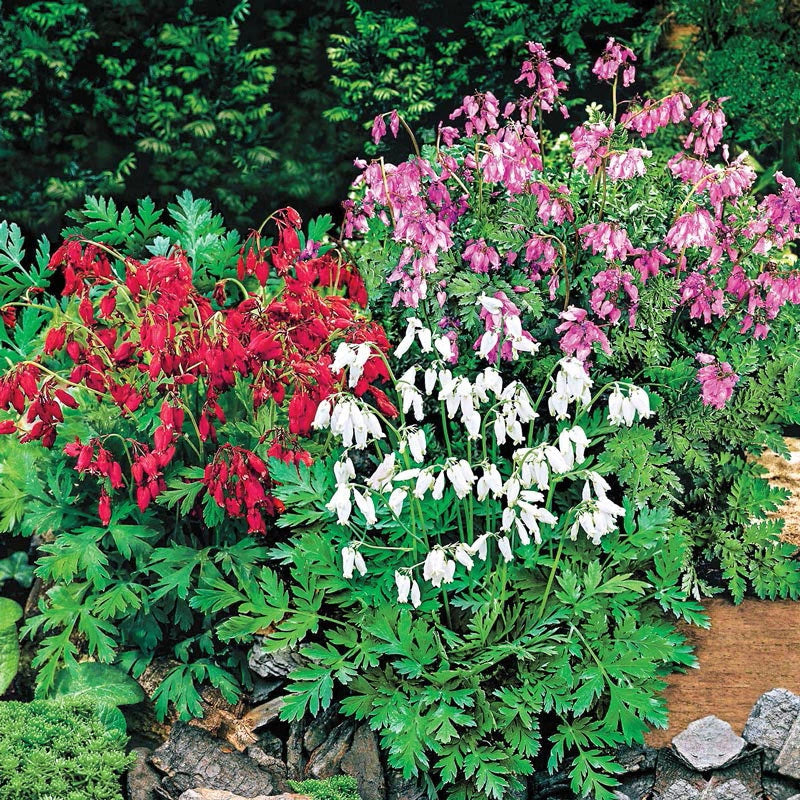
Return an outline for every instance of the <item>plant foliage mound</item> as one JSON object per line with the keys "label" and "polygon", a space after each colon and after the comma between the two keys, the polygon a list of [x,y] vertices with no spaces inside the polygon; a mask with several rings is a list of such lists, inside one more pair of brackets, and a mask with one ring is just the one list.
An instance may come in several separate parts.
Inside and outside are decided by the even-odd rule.
{"label": "plant foliage mound", "polygon": [[126,737],[118,731],[108,730],[92,706],[83,701],[51,700],[36,700],[29,703],[7,701],[0,703],[0,797],[4,800],[47,800],[52,797],[61,800],[122,800],[121,780],[123,774],[132,764],[134,757],[125,754]]}

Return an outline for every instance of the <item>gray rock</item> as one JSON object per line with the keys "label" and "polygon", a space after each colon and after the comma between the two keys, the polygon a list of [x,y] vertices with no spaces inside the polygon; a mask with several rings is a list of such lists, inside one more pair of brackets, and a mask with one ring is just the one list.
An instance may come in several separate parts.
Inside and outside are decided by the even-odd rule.
{"label": "gray rock", "polygon": [[744,728],[743,737],[748,743],[764,748],[763,769],[768,772],[776,772],[775,761],[789,734],[790,729],[800,714],[800,697],[784,689],[778,688],[765,693],[757,700]]}
{"label": "gray rock", "polygon": [[268,652],[258,640],[251,649],[248,655],[248,665],[252,671],[261,677],[266,679],[285,678],[296,668],[307,662],[297,651],[288,648],[275,652]]}
{"label": "gray rock", "polygon": [[342,772],[356,779],[361,800],[385,800],[386,794],[386,786],[377,737],[368,725],[361,725],[356,729],[349,749],[340,764]]}
{"label": "gray rock", "polygon": [[621,766],[625,769],[626,774],[651,771],[655,769],[658,755],[658,751],[654,749],[646,747],[641,747],[623,746],[616,752],[616,759]]}
{"label": "gray rock", "polygon": [[129,800],[154,800],[156,788],[160,786],[161,781],[159,773],[150,765],[149,760],[152,750],[144,747],[132,748],[131,753],[136,756],[136,761],[127,774],[126,783]]}
{"label": "gray rock", "polygon": [[387,800],[426,800],[427,794],[415,779],[405,779],[401,771],[393,769],[389,769],[386,774],[387,782]]}
{"label": "gray rock", "polygon": [[[791,800],[798,794],[798,788],[795,783],[787,779],[783,779],[775,775],[765,774],[763,777],[763,788],[766,795],[771,800]],[[800,800],[800,794],[797,799]]]}
{"label": "gray rock", "polygon": [[628,796],[630,800],[645,800],[645,798],[649,798],[655,781],[655,773],[651,771],[647,772],[637,773],[620,778],[620,784],[619,791]]}
{"label": "gray rock", "polygon": [[795,720],[778,755],[775,759],[775,768],[779,774],[796,779],[800,779],[800,716]]}
{"label": "gray rock", "polygon": [[695,786],[691,783],[682,779],[679,779],[664,789],[664,791],[653,795],[653,800],[697,800],[701,797],[700,793]]}
{"label": "gray rock", "polygon": [[762,794],[755,795],[749,791],[748,787],[736,779],[734,779],[715,785],[712,782],[701,795],[701,800],[760,800]]}
{"label": "gray rock", "polygon": [[790,800],[800,800],[800,793],[798,793],[787,799]]}
{"label": "gray rock", "polygon": [[257,745],[253,745],[247,748],[246,753],[251,759],[257,763],[260,768],[268,773],[272,781],[274,791],[283,793],[292,791],[287,779],[287,765],[280,759],[270,755]]}
{"label": "gray rock", "polygon": [[745,746],[745,740],[735,734],[729,724],[712,715],[690,723],[685,730],[673,738],[672,745],[675,752],[688,766],[699,772],[706,772],[723,767],[737,758],[742,752]]}
{"label": "gray rock", "polygon": [[212,736],[202,729],[179,722],[172,726],[169,739],[151,755],[151,763],[160,771],[165,773],[162,782],[163,789],[173,796],[177,796],[189,789],[200,787],[229,791],[246,797],[275,794],[275,782],[268,772],[264,771],[253,761],[246,756],[233,750],[230,745]]}
{"label": "gray rock", "polygon": [[257,742],[257,746],[261,748],[262,751],[271,756],[278,759],[283,760],[283,743],[279,737],[267,730],[261,733]]}
{"label": "gray rock", "polygon": [[283,687],[286,681],[281,679],[275,679],[269,680],[257,676],[254,680],[253,689],[251,693],[252,703],[256,705],[266,701],[274,692]]}
{"label": "gray rock", "polygon": [[319,747],[326,739],[331,731],[338,721],[338,708],[335,704],[330,706],[317,715],[308,725],[303,738],[303,743],[306,750],[309,754]]}
{"label": "gray rock", "polygon": [[286,743],[286,760],[288,776],[290,780],[301,780],[304,775],[304,769],[306,764],[306,760],[303,749],[303,742],[305,731],[303,720],[290,723],[290,729],[289,736]]}
{"label": "gray rock", "polygon": [[312,753],[304,770],[305,777],[320,779],[331,777],[341,772],[340,765],[347,753],[354,733],[354,725],[350,720],[345,720],[335,727],[330,733],[325,742]]}
{"label": "gray rock", "polygon": [[[703,777],[691,770],[666,747],[658,751],[658,758],[655,779],[652,789],[652,800],[693,800],[700,797],[701,792],[706,788],[707,782]],[[681,795],[681,791],[685,791],[685,795]]]}

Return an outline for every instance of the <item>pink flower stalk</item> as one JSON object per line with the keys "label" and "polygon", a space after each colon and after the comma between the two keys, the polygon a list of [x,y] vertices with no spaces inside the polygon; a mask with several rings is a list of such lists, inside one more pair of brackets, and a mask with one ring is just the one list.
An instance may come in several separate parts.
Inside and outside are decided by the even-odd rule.
{"label": "pink flower stalk", "polygon": [[628,87],[635,79],[635,68],[631,62],[638,60],[632,50],[618,43],[611,37],[608,41],[604,51],[594,64],[592,71],[600,80],[612,81],[617,78],[620,67],[624,67],[622,77],[624,86]]}
{"label": "pink flower stalk", "polygon": [[606,319],[612,324],[617,324],[621,317],[621,311],[617,304],[620,292],[624,292],[630,303],[628,311],[629,324],[631,328],[635,327],[635,322],[639,301],[639,292],[631,273],[617,268],[613,268],[599,272],[594,276],[592,283],[597,287],[593,291],[590,299],[592,310],[602,319]]}
{"label": "pink flower stalk", "polygon": [[578,229],[578,233],[583,237],[582,245],[585,250],[591,248],[593,254],[603,253],[604,257],[607,261],[624,260],[630,254],[635,252],[625,229],[615,224],[603,222],[599,223],[590,223]]}
{"label": "pink flower stalk", "polygon": [[429,211],[426,203],[421,197],[409,199],[402,208],[402,212],[396,222],[394,237],[396,241],[403,241],[416,246],[423,252],[434,256],[439,250],[448,250],[452,245],[452,231],[444,222],[438,219],[436,214]]}
{"label": "pink flower stalk", "polygon": [[384,118],[382,114],[376,116],[373,123],[371,131],[371,138],[376,146],[386,134],[387,130]]}
{"label": "pink flower stalk", "polygon": [[712,406],[718,409],[723,408],[732,395],[735,386],[740,378],[736,375],[728,362],[720,362],[713,356],[699,352],[695,358],[704,366],[697,371],[697,379],[701,385],[701,398],[704,405]]}
{"label": "pink flower stalk", "polygon": [[714,224],[711,216],[706,209],[697,209],[694,211],[685,213],[678,218],[665,236],[665,243],[675,252],[679,252],[687,247],[710,247],[715,243]]}
{"label": "pink flower stalk", "polygon": [[480,164],[485,182],[491,183],[502,183],[511,195],[521,194],[527,190],[533,173],[541,171],[542,167],[538,137],[529,125],[523,127],[520,123],[514,123],[487,137],[486,141],[489,151],[483,158]]}
{"label": "pink flower stalk", "polygon": [[630,179],[636,176],[643,176],[646,170],[643,158],[649,158],[652,154],[650,150],[634,147],[620,153],[616,152],[609,157],[606,173],[609,179],[613,181]]}
{"label": "pink flower stalk", "polygon": [[464,97],[461,105],[452,112],[449,117],[452,121],[463,114],[465,118],[464,128],[467,136],[471,136],[475,133],[482,135],[488,130],[495,130],[499,128],[497,118],[500,114],[498,99],[489,91],[484,94],[470,95]]}
{"label": "pink flower stalk", "polygon": [[468,240],[464,251],[462,255],[463,260],[468,261],[470,265],[471,270],[476,273],[487,273],[491,270],[497,270],[500,265],[500,257],[497,251],[492,247],[486,244],[485,239],[481,238],[476,240]]}
{"label": "pink flower stalk", "polygon": [[530,239],[526,242],[525,249],[525,260],[529,263],[530,267],[529,277],[531,281],[535,281],[540,280],[544,273],[552,272],[555,266],[557,255],[556,250],[549,238],[533,234]]}
{"label": "pink flower stalk", "polygon": [[690,100],[686,94],[679,92],[657,101],[647,100],[641,109],[623,114],[619,123],[628,130],[634,131],[645,137],[664,127],[682,122],[686,117],[686,112],[692,105]]}
{"label": "pink flower stalk", "polygon": [[557,333],[564,333],[560,341],[560,348],[566,355],[573,355],[581,361],[585,361],[591,355],[593,343],[598,342],[606,355],[611,355],[610,342],[602,330],[593,322],[588,319],[588,312],[584,309],[571,306],[566,310],[560,313],[559,318],[565,320],[555,329]]}
{"label": "pink flower stalk", "polygon": [[690,304],[690,318],[702,318],[706,325],[710,323],[713,315],[722,317],[725,313],[723,293],[707,276],[697,272],[692,272],[682,281],[680,289],[680,298],[681,304]]}
{"label": "pink flower stalk", "polygon": [[[535,117],[535,106],[539,106],[542,111],[551,112],[560,94],[568,88],[565,81],[556,80],[554,66],[567,71],[571,66],[561,58],[550,59],[549,53],[541,43],[528,42],[527,47],[532,56],[523,62],[521,73],[514,83],[526,82],[529,89],[534,90],[528,102],[521,109],[524,121],[532,121]],[[560,105],[561,112],[566,118],[566,106]]]}
{"label": "pink flower stalk", "polygon": [[593,174],[601,164],[609,149],[608,144],[613,131],[613,123],[611,127],[599,121],[598,123],[587,123],[576,128],[572,133],[573,151],[573,159],[576,167],[585,166],[589,174]]}
{"label": "pink flower stalk", "polygon": [[793,179],[777,171],[775,178],[781,189],[780,193],[767,195],[759,206],[759,210],[764,216],[761,233],[768,233],[769,243],[781,248],[788,242],[797,237],[800,226],[800,190]]}
{"label": "pink flower stalk", "polygon": [[572,206],[566,198],[570,190],[564,185],[558,186],[555,194],[545,183],[532,183],[531,190],[536,197],[539,205],[538,217],[545,224],[551,221],[560,226],[565,220],[574,221],[574,211]]}
{"label": "pink flower stalk", "polygon": [[729,97],[718,98],[715,104],[710,101],[704,101],[690,117],[693,128],[692,132],[688,135],[684,144],[685,149],[693,148],[693,152],[698,156],[705,157],[719,145],[722,139],[722,129],[727,123],[721,106]]}
{"label": "pink flower stalk", "polygon": [[634,261],[633,265],[639,273],[643,284],[651,277],[659,274],[661,266],[668,264],[670,260],[666,255],[656,248],[651,249],[653,250],[642,252]]}

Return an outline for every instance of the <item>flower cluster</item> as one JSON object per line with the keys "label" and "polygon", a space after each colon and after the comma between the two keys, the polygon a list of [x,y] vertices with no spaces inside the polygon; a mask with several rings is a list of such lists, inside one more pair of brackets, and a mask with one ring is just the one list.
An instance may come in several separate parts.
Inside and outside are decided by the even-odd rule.
{"label": "flower cluster", "polygon": [[[323,400],[344,389],[334,349],[349,344],[358,352],[346,391],[355,398],[370,395],[389,418],[397,413],[379,385],[388,378],[384,358],[389,345],[381,327],[357,313],[366,301],[364,285],[356,270],[329,252],[302,258],[298,235],[299,217],[291,208],[274,214],[278,231],[276,243],[266,246],[254,231],[240,249],[236,279],[220,280],[209,297],[195,286],[189,258],[178,248],[143,262],[90,242],[68,240],[52,254],[50,269],[60,269],[64,277],[63,295],[74,304],[76,316],[58,317],[46,332],[42,357],[17,365],[0,378],[0,409],[14,409],[20,421],[4,420],[2,430],[6,434],[18,432],[22,441],[40,440],[47,448],[55,445],[65,409],[76,411],[98,403],[133,421],[156,414],[151,428],[121,439],[114,433],[85,442],[75,441],[62,446],[81,474],[94,476],[100,482],[100,519],[109,522],[113,494],[129,486],[142,512],[167,489],[167,471],[197,462],[204,471],[200,479],[209,496],[231,517],[246,519],[250,532],[264,532],[267,518],[282,510],[271,494],[271,482],[263,459],[251,450],[218,443],[218,428],[225,424],[240,387],[247,386],[252,414],[262,409],[284,408],[288,424],[265,427],[254,448],[294,463],[311,461],[299,438],[307,436]],[[255,280],[257,288],[249,291],[241,281]],[[260,287],[279,288],[270,298]]]}

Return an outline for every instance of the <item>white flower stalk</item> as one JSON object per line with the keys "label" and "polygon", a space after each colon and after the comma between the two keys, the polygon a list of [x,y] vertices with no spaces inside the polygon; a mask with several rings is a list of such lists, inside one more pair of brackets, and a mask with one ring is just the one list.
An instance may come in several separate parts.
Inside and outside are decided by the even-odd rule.
{"label": "white flower stalk", "polygon": [[632,386],[627,397],[622,392],[619,384],[615,384],[608,398],[608,415],[609,423],[613,425],[625,425],[629,427],[633,424],[637,415],[639,419],[646,419],[653,415],[650,405],[649,397],[644,389]]}
{"label": "white flower stalk", "polygon": [[405,604],[410,602],[414,608],[418,608],[421,602],[420,591],[418,584],[407,572],[406,571],[395,571],[395,582],[398,592],[398,603]]}
{"label": "white flower stalk", "polygon": [[471,551],[469,546],[463,543],[458,543],[454,550],[454,559],[465,567],[469,573],[474,564]]}
{"label": "white flower stalk", "polygon": [[499,538],[497,542],[499,550],[505,561],[509,562],[513,560],[513,555],[510,540],[505,536]]}
{"label": "white flower stalk", "polygon": [[441,500],[443,496],[445,487],[445,471],[443,468],[437,476],[433,484],[432,499],[437,500]]}
{"label": "white flower stalk", "polygon": [[475,540],[472,545],[467,545],[467,548],[470,555],[474,556],[476,555],[482,561],[486,561],[488,551],[487,546],[488,540],[492,534],[484,533]]}
{"label": "white flower stalk", "polygon": [[405,499],[408,492],[407,487],[398,487],[393,490],[389,498],[388,503],[389,507],[396,517],[400,517]]}
{"label": "white flower stalk", "polygon": [[386,491],[392,487],[392,479],[396,471],[396,454],[392,452],[385,456],[382,462],[376,469],[371,476],[367,478],[366,483],[372,491],[382,492]]}
{"label": "white flower stalk", "polygon": [[438,371],[433,367],[429,367],[425,370],[424,377],[424,391],[426,396],[430,396],[434,391],[438,377]]}
{"label": "white flower stalk", "polygon": [[504,318],[504,327],[506,336],[505,340],[511,344],[512,356],[512,360],[518,360],[520,353],[534,353],[539,350],[540,344],[523,335],[520,317],[516,315],[509,315]]}
{"label": "white flower stalk", "polygon": [[489,314],[498,315],[502,312],[502,301],[496,298],[487,296],[486,294],[482,293],[479,297],[477,303],[481,305]]}
{"label": "white flower stalk", "polygon": [[424,419],[423,403],[423,394],[415,387],[417,367],[413,366],[401,375],[397,382],[396,387],[401,397],[403,414],[406,414],[413,409],[415,420],[420,421]]}
{"label": "white flower stalk", "polygon": [[593,544],[599,545],[603,536],[617,529],[617,519],[625,516],[625,509],[609,500],[605,495],[605,488],[596,498],[592,498],[591,491],[592,486],[597,490],[598,486],[594,479],[585,481],[582,496],[583,500],[578,509],[577,517],[570,530],[570,535],[573,540],[577,538],[578,530],[583,529],[587,536]]}
{"label": "white flower stalk", "polygon": [[474,387],[474,392],[477,399],[482,403],[490,402],[490,391],[496,398],[500,398],[504,391],[503,387],[502,378],[499,372],[494,367],[486,367],[482,372],[478,373],[475,380]]}
{"label": "white flower stalk", "polygon": [[363,368],[370,356],[370,345],[367,343],[362,343],[356,346],[342,341],[337,348],[334,360],[331,366],[331,372],[336,373],[342,371],[345,367],[349,367],[348,384],[350,388],[354,388],[363,374]]}
{"label": "white flower stalk", "polygon": [[420,428],[411,428],[406,431],[405,439],[400,441],[400,453],[404,452],[407,447],[416,463],[423,463],[427,448],[427,443],[424,431]]}
{"label": "white flower stalk", "polygon": [[337,487],[341,486],[343,484],[349,484],[350,481],[354,479],[356,475],[354,466],[352,460],[348,457],[335,463],[333,469]]}
{"label": "white flower stalk", "polygon": [[355,570],[363,577],[367,572],[366,564],[363,557],[359,551],[351,545],[341,548],[343,578],[348,579],[352,579]]}
{"label": "white flower stalk", "polygon": [[344,483],[338,486],[334,494],[326,505],[326,509],[337,514],[337,520],[340,525],[348,525],[352,509],[351,496],[351,489],[348,484]]}
{"label": "white flower stalk", "polygon": [[369,407],[360,403],[352,397],[340,397],[334,406],[330,416],[330,429],[333,434],[340,437],[344,446],[349,447],[355,445],[356,449],[364,449],[371,439],[376,440],[385,438],[379,419]]}
{"label": "white flower stalk", "polygon": [[353,495],[356,505],[363,515],[367,524],[371,526],[377,524],[377,518],[374,503],[370,494],[362,493],[358,489],[353,489]]}
{"label": "white flower stalk", "polygon": [[470,439],[480,438],[481,417],[475,406],[475,399],[473,386],[466,377],[453,377],[449,370],[443,370],[438,374],[441,388],[438,395],[438,399],[445,402],[446,413],[450,419],[454,419],[457,412],[461,411],[461,419],[468,433]]}
{"label": "white flower stalk", "polygon": [[457,462],[449,465],[446,469],[447,477],[452,485],[457,496],[461,499],[470,494],[472,490],[472,486],[476,479],[469,463],[466,460],[462,459]]}
{"label": "white flower stalk", "polygon": [[569,416],[568,407],[570,403],[576,402],[579,407],[587,407],[591,401],[591,389],[593,382],[586,372],[582,363],[577,358],[567,357],[559,361],[559,369],[554,382],[554,388],[548,401],[549,412],[558,419],[564,419]]}
{"label": "white flower stalk", "polygon": [[425,327],[422,321],[415,317],[410,317],[407,322],[407,328],[404,336],[394,353],[395,357],[399,358],[405,354],[411,347],[415,339],[418,339],[421,349],[423,353],[431,352],[433,339],[431,331]]}
{"label": "white flower stalk", "polygon": [[423,567],[423,575],[424,579],[430,582],[433,587],[438,588],[443,584],[447,584],[453,582],[455,570],[455,561],[448,559],[445,550],[437,546],[427,554]]}
{"label": "white flower stalk", "polygon": [[502,477],[496,465],[492,464],[484,465],[483,472],[477,483],[477,500],[484,501],[491,491],[495,498],[499,497],[503,492],[503,482]]}

